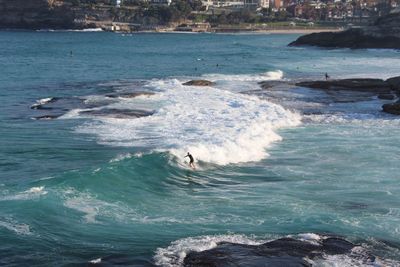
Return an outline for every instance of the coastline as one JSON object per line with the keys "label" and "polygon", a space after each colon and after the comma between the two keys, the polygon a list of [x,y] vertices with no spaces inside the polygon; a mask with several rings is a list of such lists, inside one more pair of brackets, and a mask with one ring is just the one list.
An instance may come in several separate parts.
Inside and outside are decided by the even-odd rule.
{"label": "coastline", "polygon": [[194,31],[178,31],[174,29],[165,29],[149,30],[127,31],[111,31],[98,28],[72,29],[40,29],[36,30],[32,29],[15,29],[10,28],[6,29],[0,29],[0,31],[6,32],[17,31],[23,31],[46,32],[80,32],[84,33],[105,32],[112,32],[122,34],[150,33],[157,33],[180,34],[250,34],[248,35],[255,34],[306,34],[326,32],[340,32],[345,29],[339,28],[311,28],[305,29],[297,28],[261,29],[212,29],[209,31],[196,32]]}

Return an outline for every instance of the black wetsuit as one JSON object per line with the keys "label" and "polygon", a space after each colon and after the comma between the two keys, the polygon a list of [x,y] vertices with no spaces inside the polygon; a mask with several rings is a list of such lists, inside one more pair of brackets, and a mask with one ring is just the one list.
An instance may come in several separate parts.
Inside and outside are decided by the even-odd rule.
{"label": "black wetsuit", "polygon": [[190,161],[190,163],[194,163],[194,159],[192,155],[190,154],[189,154],[186,156],[184,157],[189,157]]}

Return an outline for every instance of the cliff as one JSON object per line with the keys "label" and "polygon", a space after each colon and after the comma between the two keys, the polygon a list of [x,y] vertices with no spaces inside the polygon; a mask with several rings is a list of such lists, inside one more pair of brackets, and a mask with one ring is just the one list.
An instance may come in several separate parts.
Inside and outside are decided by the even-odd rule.
{"label": "cliff", "polygon": [[0,0],[0,28],[40,29],[45,28],[60,29],[75,28],[74,19],[74,13],[68,4],[66,4],[62,1],[52,0]]}
{"label": "cliff", "polygon": [[335,48],[351,48],[355,49],[362,48],[377,48],[400,49],[400,13],[398,12],[380,18],[371,25],[363,28],[351,29],[341,32],[331,32],[315,33],[299,37],[296,41],[292,42],[289,46],[301,46],[305,45]]}

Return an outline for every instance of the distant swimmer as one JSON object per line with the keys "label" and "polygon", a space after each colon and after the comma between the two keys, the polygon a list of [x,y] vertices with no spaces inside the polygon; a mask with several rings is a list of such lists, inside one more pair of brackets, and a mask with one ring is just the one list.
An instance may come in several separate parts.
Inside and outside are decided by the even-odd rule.
{"label": "distant swimmer", "polygon": [[330,77],[327,72],[326,74],[325,72],[325,77],[327,81]]}
{"label": "distant swimmer", "polygon": [[194,160],[193,156],[188,152],[186,156],[185,155],[185,159],[187,157],[189,157],[190,162],[189,160],[189,166],[193,169],[195,169]]}

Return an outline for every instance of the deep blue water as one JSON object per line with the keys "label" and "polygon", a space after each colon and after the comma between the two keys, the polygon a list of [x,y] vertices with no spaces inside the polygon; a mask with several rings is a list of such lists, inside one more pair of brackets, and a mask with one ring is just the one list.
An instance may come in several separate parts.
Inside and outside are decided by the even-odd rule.
{"label": "deep blue water", "polygon": [[[326,71],[333,77],[371,77],[386,78],[400,74],[400,52],[392,50],[334,50],[286,47],[299,35],[136,34],[61,32],[0,32],[0,94],[1,98],[0,129],[0,266],[25,266],[86,265],[89,261],[101,258],[101,264],[138,266],[149,265],[179,266],[182,251],[212,247],[212,241],[252,242],[302,233],[327,233],[344,236],[396,265],[400,257],[399,118],[380,113],[380,106],[385,102],[369,96],[359,102],[337,103],[322,100],[333,96],[292,86],[255,95],[240,93],[259,89],[258,82],[265,80],[288,80],[322,78]],[[192,78],[208,79],[217,82],[213,88],[194,88],[181,85]],[[188,149],[195,156],[198,169],[192,172],[182,159]],[[138,118],[126,115],[127,110],[144,110],[154,112],[153,116]],[[54,102],[43,105],[46,109],[30,109],[38,101],[54,97]],[[123,93],[149,91],[155,95],[126,98]],[[46,114],[59,117],[51,120],[33,119]],[[333,259],[332,264],[352,266],[355,262],[346,263]],[[107,113],[78,113],[84,111],[102,111]]]}

